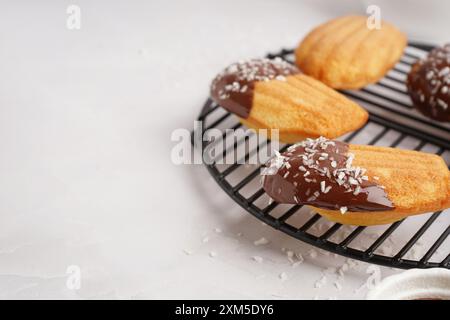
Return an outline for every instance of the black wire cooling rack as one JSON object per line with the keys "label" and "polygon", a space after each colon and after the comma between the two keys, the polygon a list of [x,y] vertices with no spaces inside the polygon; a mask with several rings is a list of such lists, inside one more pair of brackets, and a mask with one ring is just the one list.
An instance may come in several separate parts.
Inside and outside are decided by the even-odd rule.
{"label": "black wire cooling rack", "polygon": [[[447,238],[450,232],[450,217],[447,212],[438,212],[407,218],[389,225],[372,227],[348,226],[330,222],[307,208],[299,205],[288,205],[271,202],[259,183],[259,176],[261,165],[245,165],[240,162],[229,165],[215,163],[205,165],[213,178],[232,199],[251,214],[267,224],[299,240],[333,253],[375,264],[405,269],[439,267],[450,268],[450,242]],[[410,43],[399,63],[378,83],[357,91],[343,91],[343,93],[366,108],[370,114],[368,123],[362,128],[343,137],[342,140],[354,143],[404,148],[436,153],[444,157],[448,164],[450,160],[450,125],[436,122],[424,117],[414,110],[408,97],[404,83],[407,74],[412,64],[431,50],[431,46],[414,43]],[[228,132],[224,129],[237,129],[243,127],[236,118],[208,98],[197,120],[201,122],[201,136],[209,129],[219,129],[222,135],[219,140],[226,141]],[[246,151],[244,159],[246,161],[264,148],[270,148],[271,140],[260,139],[257,148]],[[278,53],[266,55],[270,58],[280,57],[293,63],[293,50],[284,49]],[[223,157],[246,142],[245,138],[224,147]],[[283,145],[279,151],[286,150],[289,145]],[[202,150],[207,146],[207,142],[202,142]]]}

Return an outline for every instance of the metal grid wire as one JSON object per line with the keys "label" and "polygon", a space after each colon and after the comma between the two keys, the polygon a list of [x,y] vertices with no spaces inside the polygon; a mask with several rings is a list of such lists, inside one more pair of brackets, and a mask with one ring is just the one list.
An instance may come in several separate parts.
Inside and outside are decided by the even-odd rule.
{"label": "metal grid wire", "polygon": [[[300,205],[287,205],[269,201],[259,182],[260,165],[244,165],[240,164],[224,165],[214,163],[205,165],[213,178],[232,199],[251,214],[267,224],[295,238],[330,252],[371,263],[404,269],[437,267],[450,268],[450,239],[447,239],[450,232],[449,212],[437,212],[408,218],[386,226],[365,227],[359,226],[346,226],[328,221],[319,215]],[[343,137],[342,141],[404,148],[436,153],[444,157],[448,164],[450,160],[450,125],[436,122],[424,117],[414,110],[408,97],[404,83],[408,71],[414,61],[424,56],[433,47],[410,43],[399,63],[378,83],[357,91],[342,91],[345,95],[363,105],[370,113],[368,123],[362,128]],[[222,130],[222,140],[226,142],[227,134],[226,129],[237,129],[243,126],[232,116],[208,98],[198,119],[203,123],[201,135],[208,129],[215,128]],[[261,139],[257,148],[246,151],[244,159],[246,161],[264,148],[270,148],[271,140]],[[293,50],[283,50],[276,54],[268,54],[269,58],[280,57],[288,61],[293,62]],[[246,142],[245,138],[224,147],[223,157]],[[290,145],[283,145],[279,151],[285,151]],[[202,148],[207,147],[204,142]]]}

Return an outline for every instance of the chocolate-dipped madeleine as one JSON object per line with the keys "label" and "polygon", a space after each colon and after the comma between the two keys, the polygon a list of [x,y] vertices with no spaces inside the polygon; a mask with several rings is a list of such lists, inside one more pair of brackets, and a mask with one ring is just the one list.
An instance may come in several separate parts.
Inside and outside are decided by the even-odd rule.
{"label": "chocolate-dipped madeleine", "polygon": [[232,64],[217,76],[211,84],[211,95],[215,102],[238,116],[241,122],[251,128],[258,129],[270,129],[278,129],[280,140],[284,142],[297,142],[309,137],[327,136],[332,139],[359,128],[365,124],[368,118],[367,112],[356,103],[316,80],[303,74],[293,65],[279,58],[274,59],[255,59]]}
{"label": "chocolate-dipped madeleine", "polygon": [[414,64],[407,78],[407,88],[414,105],[420,112],[429,117],[438,121],[445,122],[450,122],[450,44],[435,49],[431,51],[427,58],[420,60]]}
{"label": "chocolate-dipped madeleine", "polygon": [[312,206],[317,212],[331,220],[341,223],[365,226],[390,223],[408,216],[450,208],[450,177],[448,168],[442,158],[436,155],[412,151],[381,147],[352,145],[342,142],[331,140],[322,137],[317,139],[308,139],[289,148],[286,152],[271,159],[263,172],[263,186],[268,195],[277,202]]}

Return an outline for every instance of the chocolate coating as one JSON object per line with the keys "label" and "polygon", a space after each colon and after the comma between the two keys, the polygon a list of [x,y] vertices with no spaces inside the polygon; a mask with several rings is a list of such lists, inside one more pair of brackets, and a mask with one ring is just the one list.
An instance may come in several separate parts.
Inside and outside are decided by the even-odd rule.
{"label": "chocolate coating", "polygon": [[267,194],[277,202],[283,203],[309,205],[325,209],[336,210],[357,212],[364,211],[385,211],[394,209],[394,205],[389,199],[383,187],[372,181],[365,175],[366,169],[358,167],[352,167],[353,155],[348,153],[349,147],[347,143],[321,138],[315,140],[309,139],[299,144],[290,147],[287,152],[277,156],[270,161],[263,172],[264,178],[263,186]]}
{"label": "chocolate coating", "polygon": [[414,64],[407,78],[407,85],[408,91],[415,106],[421,113],[433,119],[444,122],[450,122],[450,43],[443,47],[437,48],[431,51],[427,58],[419,61]]}
{"label": "chocolate coating", "polygon": [[259,81],[268,81],[273,80],[286,81],[286,76],[297,74],[299,71],[295,66],[279,58],[271,59],[255,59],[232,64],[219,74],[213,81],[211,87],[211,97],[220,105],[231,112],[242,118],[248,118],[253,102],[255,83]]}

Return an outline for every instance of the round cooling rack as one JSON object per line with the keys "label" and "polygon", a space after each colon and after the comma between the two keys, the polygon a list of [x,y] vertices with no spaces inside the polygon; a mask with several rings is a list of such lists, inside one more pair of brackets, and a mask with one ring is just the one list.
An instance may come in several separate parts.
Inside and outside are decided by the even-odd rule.
{"label": "round cooling rack", "polygon": [[[271,202],[261,186],[259,176],[261,165],[242,164],[258,153],[272,147],[270,140],[258,136],[258,147],[245,149],[245,156],[231,165],[215,163],[205,164],[212,177],[231,198],[248,212],[268,225],[297,239],[327,251],[351,258],[380,265],[406,269],[439,267],[450,268],[450,214],[450,210],[431,213],[407,218],[389,225],[369,227],[343,225],[328,221],[309,208],[298,205],[288,205]],[[406,76],[413,62],[425,56],[433,47],[410,42],[398,64],[380,82],[357,91],[341,91],[347,96],[366,108],[370,114],[368,123],[364,127],[341,138],[341,140],[352,143],[396,147],[440,154],[449,165],[450,161],[450,125],[436,122],[424,117],[413,109],[406,90],[405,83]],[[205,103],[198,119],[201,130],[192,134],[194,143],[194,135],[199,135],[210,129],[219,129],[222,136],[211,143],[223,143],[222,159],[247,143],[249,136],[234,140],[227,145],[227,136],[231,131],[225,129],[238,129],[243,127],[235,117],[209,99]],[[282,49],[279,53],[266,55],[270,58],[279,57],[293,63],[293,50]],[[286,150],[290,145],[280,145],[280,152]],[[209,143],[202,142],[202,152]]]}

